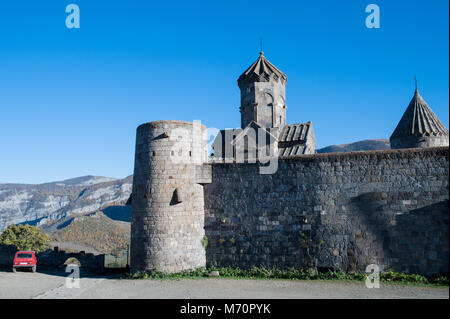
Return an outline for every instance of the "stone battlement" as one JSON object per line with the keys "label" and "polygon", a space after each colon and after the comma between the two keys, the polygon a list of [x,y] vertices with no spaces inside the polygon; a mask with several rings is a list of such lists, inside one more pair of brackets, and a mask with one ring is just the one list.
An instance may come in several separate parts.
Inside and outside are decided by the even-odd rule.
{"label": "stone battlement", "polygon": [[[418,153],[424,156],[449,155],[449,147],[439,146],[440,147],[420,148],[401,149],[379,150],[364,151],[342,152],[325,153],[315,154],[307,154],[288,156],[279,157],[279,161],[286,161],[321,162],[328,162],[357,159],[367,157],[380,159],[384,158],[407,157],[415,157]],[[213,160],[207,163],[212,165],[221,164],[237,164],[235,163],[228,163],[221,159],[214,158]],[[248,165],[252,163],[243,163],[242,164]]]}

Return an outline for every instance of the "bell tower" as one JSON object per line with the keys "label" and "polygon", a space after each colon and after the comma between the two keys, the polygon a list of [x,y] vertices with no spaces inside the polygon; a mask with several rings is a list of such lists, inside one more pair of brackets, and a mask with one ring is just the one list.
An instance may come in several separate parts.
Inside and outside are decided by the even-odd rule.
{"label": "bell tower", "polygon": [[259,57],[238,79],[238,85],[241,91],[241,104],[240,108],[241,116],[241,127],[244,128],[253,121],[257,122],[260,126],[268,128],[275,127],[282,128],[286,123],[285,89],[287,80],[287,76],[283,73],[266,59],[262,50]]}

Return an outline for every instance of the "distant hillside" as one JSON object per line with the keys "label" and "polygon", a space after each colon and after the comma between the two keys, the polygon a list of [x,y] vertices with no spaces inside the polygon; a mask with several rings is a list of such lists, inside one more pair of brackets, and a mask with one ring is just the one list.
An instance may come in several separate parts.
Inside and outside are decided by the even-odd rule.
{"label": "distant hillside", "polygon": [[388,139],[369,139],[347,144],[333,145],[329,146],[319,149],[317,149],[317,153],[322,153],[343,152],[359,151],[374,150],[381,150],[390,149],[390,144]]}
{"label": "distant hillside", "polygon": [[58,228],[50,227],[52,223],[49,225],[43,225],[43,229],[48,232],[52,240],[53,245],[68,249],[83,250],[103,253],[108,254],[117,252],[126,249],[130,239],[130,223],[111,219],[102,212],[96,212],[89,214],[75,216],[63,223],[57,222]]}
{"label": "distant hillside", "polygon": [[35,185],[31,184],[0,184],[0,232],[12,223],[16,224],[23,223],[27,223],[33,225],[41,225],[53,220],[58,220],[76,214],[94,212],[113,205],[124,205],[131,193],[132,183],[132,175],[122,179],[115,179],[106,177],[92,176],[84,176],[63,181],[40,184]]}

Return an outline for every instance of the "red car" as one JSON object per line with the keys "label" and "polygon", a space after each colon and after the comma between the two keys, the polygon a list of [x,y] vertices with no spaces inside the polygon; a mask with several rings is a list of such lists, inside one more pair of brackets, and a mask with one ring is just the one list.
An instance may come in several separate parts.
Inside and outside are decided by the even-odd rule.
{"label": "red car", "polygon": [[37,260],[35,251],[17,251],[15,255],[13,263],[13,272],[16,272],[17,267],[18,268],[29,268],[33,271],[31,272],[36,272],[37,264]]}

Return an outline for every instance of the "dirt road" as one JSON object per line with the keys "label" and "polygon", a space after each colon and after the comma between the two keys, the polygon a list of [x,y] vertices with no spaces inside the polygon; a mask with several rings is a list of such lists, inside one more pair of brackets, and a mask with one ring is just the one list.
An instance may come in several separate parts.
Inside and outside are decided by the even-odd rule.
{"label": "dirt road", "polygon": [[215,279],[149,280],[126,280],[120,279],[116,276],[99,276],[81,273],[79,288],[66,288],[66,274],[63,270],[34,273],[28,272],[0,272],[0,298],[125,298],[175,298],[179,299],[212,298],[238,299],[255,298],[280,298],[284,299],[295,298],[359,298],[419,298],[449,298],[449,288],[443,288],[391,285],[381,284],[380,288],[367,289],[363,283],[331,281],[301,281],[279,280],[251,280]]}

